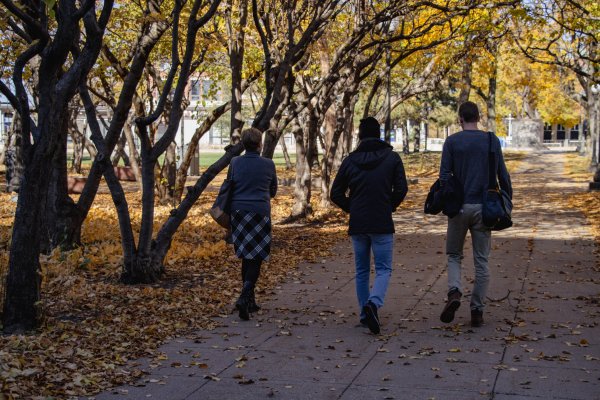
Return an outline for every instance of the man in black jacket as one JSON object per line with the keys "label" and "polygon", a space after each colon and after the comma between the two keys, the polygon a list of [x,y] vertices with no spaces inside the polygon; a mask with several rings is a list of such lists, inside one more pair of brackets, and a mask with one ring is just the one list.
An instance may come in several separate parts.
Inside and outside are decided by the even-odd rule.
{"label": "man in black jacket", "polygon": [[[356,273],[356,289],[360,311],[360,322],[377,335],[380,331],[380,324],[377,311],[383,304],[392,269],[393,235],[395,231],[392,215],[405,197],[408,189],[404,168],[400,157],[390,145],[380,140],[380,125],[375,118],[369,117],[360,121],[359,130],[359,145],[342,163],[331,188],[331,200],[346,212],[350,213],[349,232],[354,246]],[[371,251],[373,253],[376,277],[372,289],[369,284]]]}

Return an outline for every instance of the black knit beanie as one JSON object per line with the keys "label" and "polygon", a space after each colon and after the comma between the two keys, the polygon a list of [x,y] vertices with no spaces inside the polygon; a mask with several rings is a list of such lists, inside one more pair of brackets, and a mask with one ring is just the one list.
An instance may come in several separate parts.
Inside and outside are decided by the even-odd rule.
{"label": "black knit beanie", "polygon": [[378,121],[373,117],[368,117],[361,120],[359,126],[358,138],[362,140],[366,138],[380,138],[380,125]]}

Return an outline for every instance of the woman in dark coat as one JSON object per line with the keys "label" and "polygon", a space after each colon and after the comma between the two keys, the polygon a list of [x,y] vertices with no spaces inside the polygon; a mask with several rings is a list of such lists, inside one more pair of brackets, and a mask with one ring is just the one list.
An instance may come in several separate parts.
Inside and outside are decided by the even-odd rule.
{"label": "woman in dark coat", "polygon": [[272,160],[260,156],[262,144],[262,134],[256,129],[252,128],[242,131],[242,140],[245,150],[245,155],[232,159],[229,174],[233,187],[231,202],[231,222],[232,238],[237,258],[242,258],[242,290],[236,304],[240,319],[248,320],[250,313],[258,311],[260,307],[256,304],[254,289],[259,276],[262,261],[269,259],[271,240],[271,216],[270,199],[276,195],[277,189],[277,180],[275,166]]}

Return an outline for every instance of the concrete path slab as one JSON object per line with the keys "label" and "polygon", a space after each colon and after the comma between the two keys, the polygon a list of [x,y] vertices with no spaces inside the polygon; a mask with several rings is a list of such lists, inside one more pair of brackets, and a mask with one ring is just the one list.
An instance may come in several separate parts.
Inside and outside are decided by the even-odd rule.
{"label": "concrete path slab", "polygon": [[473,276],[471,245],[466,245],[463,273],[465,296],[453,324],[441,324],[439,316],[447,290],[444,247],[446,222],[443,216],[425,216],[418,208],[402,210],[395,215],[397,234],[395,238],[394,271],[385,305],[380,311],[383,334],[375,336],[359,325],[354,286],[353,256],[349,239],[336,246],[333,256],[315,263],[300,265],[300,274],[275,290],[250,322],[239,321],[236,315],[221,317],[217,328],[173,340],[159,349],[164,353],[160,360],[139,360],[139,366],[149,373],[135,385],[117,388],[98,395],[97,399],[339,399],[484,399],[505,400],[528,399],[600,399],[600,276],[595,244],[584,215],[549,201],[550,196],[585,190],[585,185],[573,183],[562,174],[564,159],[560,154],[532,154],[514,175],[515,197],[514,228],[493,234],[493,249],[490,262],[492,276],[484,327],[470,328],[469,298]]}

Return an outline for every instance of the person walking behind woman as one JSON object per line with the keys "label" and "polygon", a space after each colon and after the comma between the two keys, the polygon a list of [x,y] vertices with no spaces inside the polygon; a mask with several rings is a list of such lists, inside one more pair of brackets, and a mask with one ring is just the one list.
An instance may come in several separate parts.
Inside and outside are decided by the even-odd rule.
{"label": "person walking behind woman", "polygon": [[270,254],[271,238],[271,214],[270,199],[276,196],[277,188],[277,178],[274,162],[270,159],[261,157],[262,135],[260,131],[254,128],[243,130],[241,139],[245,149],[245,155],[233,158],[230,165],[228,175],[232,183],[231,208],[231,221],[232,239],[236,256],[242,260],[242,288],[241,293],[235,305],[242,320],[249,320],[250,313],[256,312],[260,309],[255,300],[255,286],[259,277],[262,261],[268,260]]}
{"label": "person walking behind woman", "polygon": [[[367,326],[373,334],[380,334],[380,323],[377,309],[382,308],[392,270],[393,243],[394,223],[391,215],[399,206],[407,194],[408,188],[403,164],[400,157],[390,145],[380,139],[380,125],[374,117],[368,117],[360,121],[358,137],[360,141],[356,150],[349,154],[343,161],[332,185],[331,196],[332,201],[350,215],[348,232],[352,239],[355,256],[356,278],[356,290],[360,312],[360,323]],[[371,253],[373,253],[375,268],[375,279],[371,290],[369,282]]]}
{"label": "person walking behind woman", "polygon": [[500,186],[512,199],[512,188],[510,176],[505,165],[499,140],[494,134],[482,131],[477,127],[480,117],[478,108],[475,103],[468,101],[460,105],[458,112],[459,122],[463,130],[448,137],[443,146],[439,177],[442,187],[454,176],[463,185],[464,199],[460,214],[448,219],[446,243],[448,286],[447,300],[439,319],[446,324],[452,322],[459,307],[463,291],[461,276],[464,244],[467,232],[471,233],[475,274],[474,284],[470,300],[471,326],[480,327],[483,323],[483,313],[490,277],[488,263],[491,246],[491,230],[482,223],[482,204],[484,192],[488,188],[489,178],[489,149],[495,156],[495,170]]}

